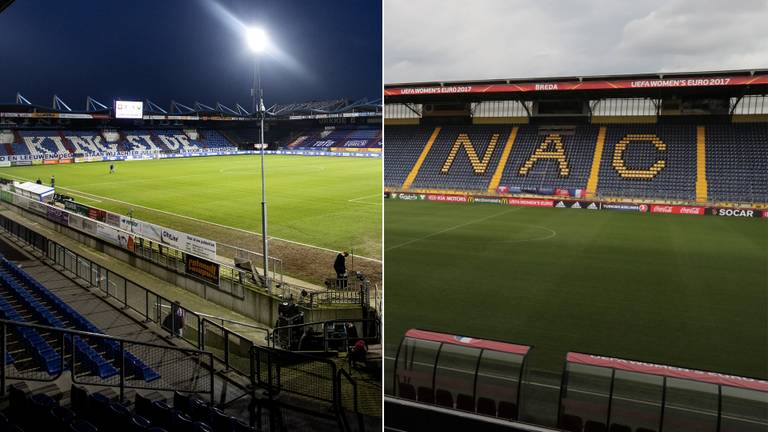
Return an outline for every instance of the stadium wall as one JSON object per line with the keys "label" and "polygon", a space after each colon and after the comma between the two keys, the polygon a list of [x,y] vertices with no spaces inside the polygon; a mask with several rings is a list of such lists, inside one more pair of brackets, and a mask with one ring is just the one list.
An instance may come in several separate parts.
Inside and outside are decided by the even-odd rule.
{"label": "stadium wall", "polygon": [[719,206],[708,206],[665,204],[651,204],[632,202],[625,200],[610,201],[560,197],[521,197],[490,195],[479,195],[456,192],[437,192],[391,191],[385,193],[385,197],[393,200],[441,202],[464,204],[488,204],[529,207],[598,210],[658,214],[689,215],[768,219],[768,210],[760,208],[754,208]]}
{"label": "stadium wall", "polygon": [[[131,161],[176,158],[203,157],[238,155],[259,155],[260,151],[253,150],[241,151],[179,153],[170,154],[146,153],[107,156],[94,156],[53,158],[42,155],[22,155],[0,156],[0,167],[42,165],[49,165],[114,161]],[[352,151],[346,149],[342,151],[322,151],[300,150],[266,150],[264,154],[285,155],[318,156],[351,157],[364,157],[381,158],[381,151]]]}
{"label": "stadium wall", "polygon": [[[170,270],[105,241],[67,227],[14,205],[4,203],[1,205],[19,216],[15,221],[40,234],[46,236],[32,226],[31,221],[80,243],[94,250],[105,254],[112,258],[127,263],[136,268],[174,285],[184,289],[214,303],[250,317],[267,326],[273,326],[278,316],[278,307],[283,299],[260,292],[248,289],[244,289],[244,297],[240,299],[223,291],[212,288],[204,282],[177,272]],[[299,305],[306,318],[310,322],[340,319],[358,319],[360,315],[360,307],[345,306],[310,308]]]}

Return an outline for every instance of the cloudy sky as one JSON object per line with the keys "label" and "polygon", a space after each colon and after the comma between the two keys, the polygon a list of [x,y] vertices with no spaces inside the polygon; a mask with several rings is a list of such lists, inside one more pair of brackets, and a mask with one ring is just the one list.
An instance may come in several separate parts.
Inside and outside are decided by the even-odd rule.
{"label": "cloudy sky", "polygon": [[385,83],[630,73],[735,69],[768,67],[768,0],[642,0],[384,0],[384,7],[384,79]]}

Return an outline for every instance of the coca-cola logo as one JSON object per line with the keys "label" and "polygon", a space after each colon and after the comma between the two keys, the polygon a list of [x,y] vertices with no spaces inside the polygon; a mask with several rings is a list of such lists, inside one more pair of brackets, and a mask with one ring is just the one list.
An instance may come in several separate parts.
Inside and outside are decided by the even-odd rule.
{"label": "coca-cola logo", "polygon": [[680,213],[683,214],[688,214],[699,215],[703,214],[703,209],[699,207],[681,207],[680,209]]}
{"label": "coca-cola logo", "polygon": [[673,207],[671,206],[656,206],[653,208],[653,212],[660,213],[673,213]]}

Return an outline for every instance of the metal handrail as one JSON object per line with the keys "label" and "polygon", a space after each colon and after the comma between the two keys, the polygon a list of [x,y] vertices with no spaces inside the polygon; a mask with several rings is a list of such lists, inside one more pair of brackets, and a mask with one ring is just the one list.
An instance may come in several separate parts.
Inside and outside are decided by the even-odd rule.
{"label": "metal handrail", "polygon": [[298,328],[315,327],[321,326],[323,330],[322,334],[323,340],[323,352],[329,352],[329,341],[349,340],[349,335],[342,339],[338,338],[328,338],[325,329],[330,325],[352,323],[361,323],[363,327],[369,323],[375,324],[376,328],[375,335],[371,336],[366,336],[362,334],[358,334],[356,339],[361,339],[367,342],[377,342],[381,340],[381,321],[378,319],[337,319],[299,324],[294,324],[276,327],[267,334],[267,342],[274,347],[277,343],[276,339],[281,332],[287,333],[289,346],[292,344],[293,334],[293,330]]}
{"label": "metal handrail", "polygon": [[[4,395],[6,391],[6,382],[8,378],[6,369],[8,365],[6,361],[7,345],[7,335],[6,331],[9,327],[14,328],[22,327],[60,334],[61,338],[61,367],[59,373],[52,379],[45,381],[52,381],[58,379],[65,369],[66,346],[65,342],[68,338],[79,337],[113,341],[118,342],[120,348],[118,352],[119,364],[119,384],[100,383],[88,382],[89,385],[119,387],[121,401],[124,397],[126,388],[146,388],[128,385],[125,381],[125,354],[129,351],[125,350],[125,344],[179,352],[205,357],[210,360],[205,365],[210,371],[209,393],[211,402],[214,402],[214,376],[213,357],[211,353],[200,350],[138,341],[122,337],[112,336],[100,333],[96,333],[77,330],[60,328],[44,325],[0,319],[0,332],[2,336],[0,346],[0,395]],[[71,351],[69,354],[73,369],[76,362],[76,343],[69,343]],[[174,387],[170,387],[166,390],[184,391]],[[78,382],[73,370],[72,377],[73,382]],[[33,380],[37,380],[26,377],[17,379]],[[200,391],[191,391],[196,394]],[[157,390],[156,386],[151,388]],[[16,376],[9,379],[16,379]]]}

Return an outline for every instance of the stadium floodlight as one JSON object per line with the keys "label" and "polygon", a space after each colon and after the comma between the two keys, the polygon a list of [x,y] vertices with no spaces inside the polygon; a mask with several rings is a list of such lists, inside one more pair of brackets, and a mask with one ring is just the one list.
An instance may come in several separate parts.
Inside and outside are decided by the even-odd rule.
{"label": "stadium floodlight", "polygon": [[258,111],[260,119],[260,136],[261,164],[261,186],[262,198],[261,205],[262,229],[263,267],[265,284],[269,294],[272,294],[272,282],[269,276],[269,250],[267,228],[267,209],[265,183],[265,175],[264,156],[265,152],[264,127],[264,120],[266,113],[263,101],[263,91],[261,83],[261,54],[266,50],[268,43],[268,37],[266,33],[262,28],[256,27],[252,27],[247,30],[246,37],[247,42],[251,50],[256,54],[253,86],[251,92],[253,100],[253,115]]}
{"label": "stadium floodlight", "polygon": [[266,50],[268,42],[268,37],[266,32],[262,28],[256,27],[252,27],[247,30],[246,35],[246,39],[249,47],[252,51],[256,53],[260,53]]}

